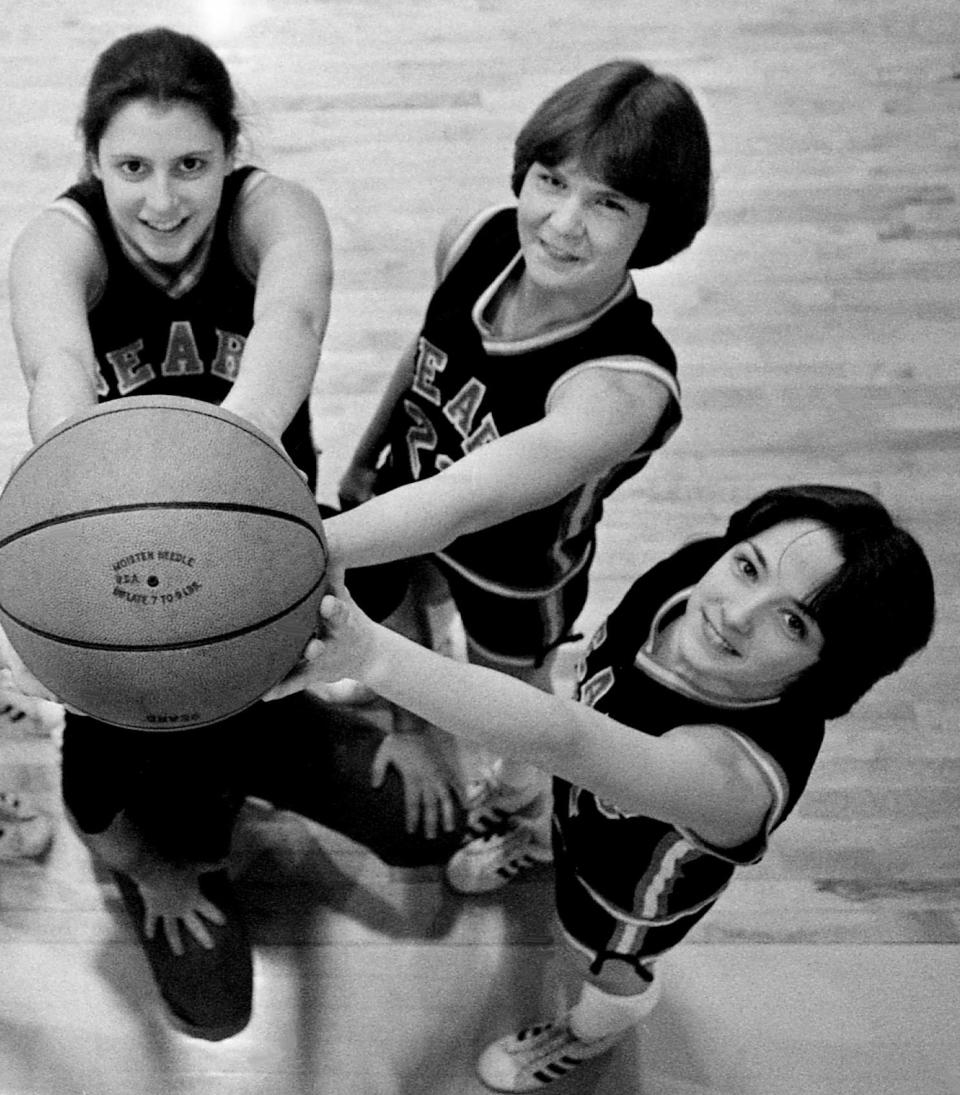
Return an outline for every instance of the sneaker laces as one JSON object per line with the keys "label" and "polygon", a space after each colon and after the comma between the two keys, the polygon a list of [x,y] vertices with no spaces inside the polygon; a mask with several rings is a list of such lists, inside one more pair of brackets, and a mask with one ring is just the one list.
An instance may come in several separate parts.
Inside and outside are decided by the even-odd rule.
{"label": "sneaker laces", "polygon": [[505,1037],[490,1045],[481,1057],[478,1066],[481,1079],[494,1090],[509,1092],[532,1092],[568,1075],[583,1063],[604,1053],[614,1046],[621,1036],[621,1032],[590,1041],[579,1038],[570,1027],[568,1017],[556,1022],[550,1021],[524,1028],[515,1035]]}

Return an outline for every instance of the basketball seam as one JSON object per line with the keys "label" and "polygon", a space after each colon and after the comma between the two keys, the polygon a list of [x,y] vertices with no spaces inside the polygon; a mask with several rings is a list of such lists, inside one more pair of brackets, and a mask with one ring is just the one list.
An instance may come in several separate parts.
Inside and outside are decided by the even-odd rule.
{"label": "basketball seam", "polygon": [[276,622],[293,612],[311,597],[319,587],[326,576],[325,572],[302,596],[279,612],[233,631],[213,634],[205,638],[184,640],[175,642],[158,644],[100,643],[66,637],[40,629],[21,619],[7,609],[0,607],[0,611],[18,626],[36,636],[64,646],[82,649],[126,653],[147,653],[190,649],[215,645],[258,631]]}
{"label": "basketball seam", "polygon": [[160,510],[199,509],[246,513],[275,518],[298,525],[314,534],[323,553],[325,567],[327,562],[326,546],[314,527],[308,520],[287,512],[243,503],[219,503],[203,501],[180,501],[176,502],[138,502],[80,510],[31,525],[0,539],[0,549],[24,537],[44,529],[92,517],[155,509]]}
{"label": "basketball seam", "polygon": [[[163,400],[185,398],[169,396],[126,397],[142,402],[143,406],[98,404],[96,418],[105,417],[118,413],[138,412],[140,413],[161,411],[194,414],[217,421],[238,430],[262,443],[274,454],[290,464],[289,457],[261,434],[242,421],[236,421],[211,412],[205,406],[171,405]],[[51,442],[77,428],[86,426],[92,419],[87,415],[77,421],[65,425],[51,434],[29,451],[13,474],[34,455]],[[161,402],[153,403],[154,398]],[[223,410],[223,414],[231,413]]]}

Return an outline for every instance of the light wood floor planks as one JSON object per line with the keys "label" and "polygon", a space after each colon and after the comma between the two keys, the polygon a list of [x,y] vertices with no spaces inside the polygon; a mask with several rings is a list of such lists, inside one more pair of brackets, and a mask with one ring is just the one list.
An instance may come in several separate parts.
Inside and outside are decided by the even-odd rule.
{"label": "light wood floor planks", "polygon": [[[315,396],[322,499],[333,500],[338,478],[399,351],[416,328],[430,288],[433,241],[447,216],[507,197],[513,135],[540,98],[579,69],[616,55],[638,56],[681,77],[695,91],[710,124],[717,175],[713,218],[689,252],[641,278],[660,324],[679,353],[686,423],[664,452],[609,505],[583,630],[597,624],[639,570],[692,534],[716,529],[730,510],[767,486],[794,480],[834,481],[876,491],[925,543],[936,572],[941,617],[931,648],[833,727],[805,799],[763,863],[745,873],[669,964],[668,992],[647,1033],[572,1089],[611,1095],[893,1095],[955,1095],[960,1086],[955,1030],[960,1001],[960,505],[960,126],[960,12],[954,0],[755,0],[603,0],[158,0],[145,9],[103,1],[8,0],[0,5],[3,183],[0,189],[0,300],[6,313],[6,254],[21,224],[72,180],[79,158],[73,126],[93,56],[119,34],[160,22],[206,37],[225,57],[247,104],[252,159],[315,188],[334,228],[336,275],[333,311]],[[401,877],[338,838],[251,807],[238,852],[257,942],[257,1016],[245,1034],[219,1047],[193,1044],[166,1029],[117,898],[65,826],[45,863],[0,867],[0,1095],[448,1095],[480,1092],[471,1064],[484,1041],[537,1014],[559,988],[549,962],[548,878],[473,904],[452,898],[432,876]],[[0,736],[0,772],[58,809],[55,734],[12,725]],[[0,479],[26,446],[25,395],[6,318],[0,319]]]}

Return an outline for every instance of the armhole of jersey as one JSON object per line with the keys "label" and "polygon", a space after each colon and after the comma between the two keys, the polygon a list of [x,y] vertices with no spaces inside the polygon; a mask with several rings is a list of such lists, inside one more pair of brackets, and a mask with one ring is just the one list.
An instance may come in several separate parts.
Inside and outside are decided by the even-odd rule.
{"label": "armhole of jersey", "polygon": [[93,220],[85,208],[72,198],[61,195],[47,206],[46,210],[66,216],[84,229],[96,243],[101,259],[101,267],[98,273],[96,284],[91,286],[86,303],[87,312],[91,311],[99,301],[106,287],[107,277],[107,264],[103,245]]}
{"label": "armhole of jersey", "polygon": [[498,213],[506,209],[513,208],[512,203],[502,203],[482,210],[469,219],[452,242],[446,253],[438,281],[442,281],[458,261],[481,228]]}
{"label": "armhole of jersey", "polygon": [[771,792],[771,805],[764,817],[761,827],[753,838],[733,848],[715,846],[691,830],[679,829],[685,837],[711,854],[736,864],[756,863],[765,853],[770,834],[784,813],[788,798],[788,782],[782,768],[771,756],[743,734],[732,728],[718,723],[712,725],[726,734],[728,738],[750,758]]}
{"label": "armhole of jersey", "polygon": [[240,238],[240,218],[243,206],[251,193],[269,177],[269,173],[261,168],[255,168],[243,181],[237,194],[227,231],[231,254],[238,269],[252,286],[256,285],[257,271],[253,270],[244,255],[242,242]]}
{"label": "armhole of jersey", "polygon": [[[681,398],[680,387],[676,377],[668,370],[649,359],[639,356],[619,355],[594,359],[577,364],[557,378],[548,391],[544,404],[544,414],[549,413],[555,395],[566,382],[585,371],[594,369],[609,370],[645,376],[660,383],[667,391],[670,401],[673,405],[674,417],[679,424]],[[659,432],[662,416],[653,433]],[[669,415],[670,409],[669,404],[664,410],[664,415]],[[663,438],[654,448],[661,446],[667,438]],[[645,446],[638,451],[645,452],[649,450]]]}

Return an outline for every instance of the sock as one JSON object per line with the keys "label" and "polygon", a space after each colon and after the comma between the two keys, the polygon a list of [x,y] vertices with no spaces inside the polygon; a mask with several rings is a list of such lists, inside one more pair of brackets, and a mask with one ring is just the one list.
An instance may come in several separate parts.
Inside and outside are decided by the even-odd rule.
{"label": "sock", "polygon": [[585,1041],[589,1041],[626,1032],[648,1015],[656,1003],[659,995],[658,982],[654,981],[643,994],[628,996],[622,996],[606,993],[590,983],[584,983],[578,1003],[571,1008],[568,1017],[570,1027],[574,1034]]}
{"label": "sock", "polygon": [[552,812],[552,792],[550,779],[543,771],[525,763],[504,759],[499,774],[500,793],[508,795],[511,800],[515,796],[528,803],[518,812],[525,827],[532,830],[539,844],[549,846],[551,842]]}
{"label": "sock", "polygon": [[535,793],[550,793],[550,780],[543,771],[529,764],[504,757],[499,763],[498,781],[501,791],[509,792],[512,798],[513,792],[519,794],[529,791],[531,796]]}

